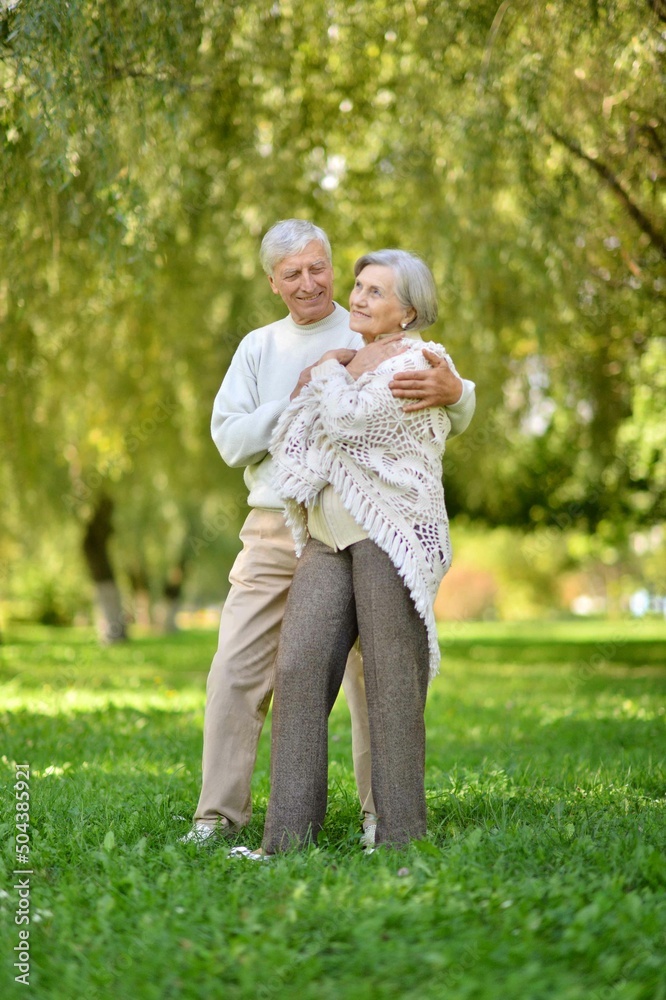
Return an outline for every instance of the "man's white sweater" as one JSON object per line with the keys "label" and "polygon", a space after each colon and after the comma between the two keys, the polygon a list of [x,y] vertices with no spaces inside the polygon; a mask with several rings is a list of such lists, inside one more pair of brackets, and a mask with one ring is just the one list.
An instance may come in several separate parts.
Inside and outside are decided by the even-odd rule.
{"label": "man's white sweater", "polygon": [[[244,479],[249,491],[248,505],[281,511],[283,505],[273,485],[273,464],[268,449],[278,418],[287,406],[302,370],[317,361],[326,351],[341,348],[358,349],[364,345],[361,336],[349,329],[349,313],[336,303],[333,312],[323,320],[306,326],[297,325],[290,316],[249,333],[240,343],[215,399],[211,425],[212,437],[224,461],[231,467],[245,467]],[[474,383],[463,379],[463,394],[457,403],[446,408],[452,423],[451,436],[461,433],[469,424],[475,408]]]}

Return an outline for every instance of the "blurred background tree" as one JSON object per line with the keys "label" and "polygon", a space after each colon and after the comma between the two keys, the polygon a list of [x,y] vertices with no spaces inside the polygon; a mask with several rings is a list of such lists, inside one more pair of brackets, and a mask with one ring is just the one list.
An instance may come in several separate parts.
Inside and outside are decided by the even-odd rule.
{"label": "blurred background tree", "polygon": [[440,290],[441,318],[433,334],[448,346],[462,372],[477,381],[479,405],[473,426],[451,447],[445,470],[449,511],[462,523],[521,532],[579,532],[598,539],[607,558],[629,558],[633,533],[646,536],[664,520],[664,157],[665,7],[656,0],[565,2],[330,2],[172,2],[4,1],[0,18],[0,311],[3,378],[0,390],[4,592],[58,621],[96,595],[106,638],[123,638],[127,616],[150,622],[157,604],[167,625],[184,583],[192,599],[220,599],[245,508],[241,477],[221,463],[208,434],[212,400],[236,346],[244,333],[282,315],[257,264],[260,236],[279,217],[307,216],[326,228],[334,245],[338,300],[346,303],[353,259],[368,248],[395,244],[421,253],[432,266]]}

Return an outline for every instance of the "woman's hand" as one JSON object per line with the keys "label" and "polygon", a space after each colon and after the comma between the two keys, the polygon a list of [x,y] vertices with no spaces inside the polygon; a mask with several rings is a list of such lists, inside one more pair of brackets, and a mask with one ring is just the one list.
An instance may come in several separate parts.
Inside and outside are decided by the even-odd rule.
{"label": "woman's hand", "polygon": [[344,366],[348,365],[350,361],[354,358],[357,352],[352,349],[337,349],[326,352],[318,361],[304,369],[300,374],[297,384],[291,394],[290,399],[292,401],[297,398],[304,386],[308,384],[311,380],[313,369],[324,362],[330,360],[335,360]]}
{"label": "woman's hand", "polygon": [[370,371],[374,371],[381,363],[387,359],[405,352],[410,348],[402,343],[403,336],[400,332],[389,338],[384,338],[380,341],[375,341],[358,350],[353,359],[347,366],[348,373],[355,379]]}
{"label": "woman's hand", "polygon": [[352,349],[337,349],[325,352],[316,364],[318,365],[330,360],[335,360],[344,366],[346,366],[350,363],[357,353],[357,351]]}
{"label": "woman's hand", "polygon": [[290,395],[290,400],[292,401],[298,397],[301,391],[311,380],[311,375],[312,369],[317,366],[313,364],[301,371],[298,381],[291,394]]}

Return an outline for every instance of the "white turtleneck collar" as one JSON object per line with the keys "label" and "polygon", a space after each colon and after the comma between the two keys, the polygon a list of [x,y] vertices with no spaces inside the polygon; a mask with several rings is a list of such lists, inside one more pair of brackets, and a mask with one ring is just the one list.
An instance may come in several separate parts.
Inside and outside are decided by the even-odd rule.
{"label": "white turtleneck collar", "polygon": [[304,325],[298,324],[294,321],[289,313],[283,321],[285,328],[294,333],[307,336],[309,334],[324,332],[337,326],[340,322],[343,316],[347,314],[346,310],[334,301],[334,309],[329,315],[320,320],[313,323]]}

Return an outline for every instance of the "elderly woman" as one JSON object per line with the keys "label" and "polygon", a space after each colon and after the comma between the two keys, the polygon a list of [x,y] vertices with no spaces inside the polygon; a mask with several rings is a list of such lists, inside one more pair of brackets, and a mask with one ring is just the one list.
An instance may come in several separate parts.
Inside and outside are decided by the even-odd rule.
{"label": "elderly woman", "polygon": [[[261,854],[272,854],[317,837],[326,814],[328,717],[339,690],[349,649],[360,637],[370,724],[373,790],[378,816],[376,844],[402,845],[426,834],[424,707],[429,679],[438,671],[440,656],[432,605],[439,584],[450,563],[451,553],[440,465],[451,420],[444,409],[405,410],[388,388],[396,371],[427,369],[423,347],[454,365],[438,343],[424,344],[419,333],[437,318],[436,289],[430,271],[420,259],[400,250],[384,250],[362,256],[355,265],[356,281],[350,298],[351,328],[361,333],[366,345],[360,351],[328,351],[312,371],[311,380],[282,415],[271,443],[278,485],[301,558],[291,585],[277,656],[272,731],[271,793]],[[387,353],[385,338],[393,338],[391,357]]]}

